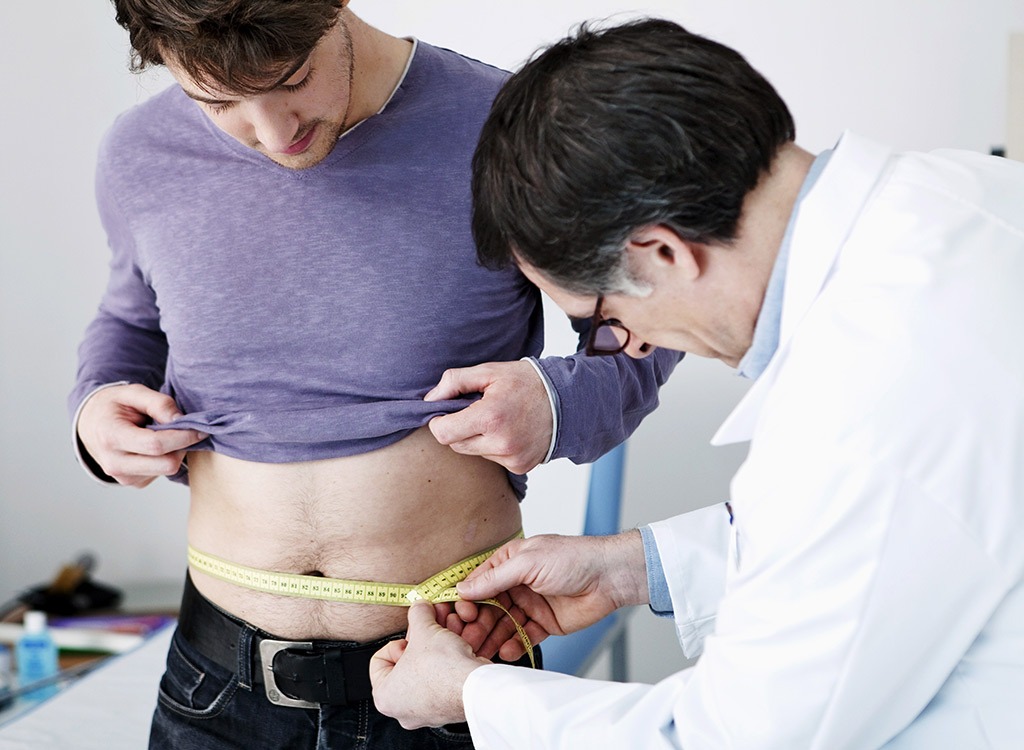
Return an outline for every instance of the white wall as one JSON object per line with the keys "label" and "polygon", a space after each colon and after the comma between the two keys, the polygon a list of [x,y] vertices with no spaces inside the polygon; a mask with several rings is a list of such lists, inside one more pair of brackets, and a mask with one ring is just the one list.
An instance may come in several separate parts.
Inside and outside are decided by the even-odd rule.
{"label": "white wall", "polygon": [[[87,480],[72,460],[64,398],[72,383],[77,342],[98,301],[105,277],[106,249],[91,197],[93,161],[98,139],[116,113],[163,86],[162,75],[137,79],[126,73],[126,39],[103,0],[59,0],[55,3],[19,3],[6,6],[0,32],[0,68],[3,72],[0,189],[0,501],[0,601],[29,583],[46,579],[81,549],[96,550],[100,559],[99,578],[117,583],[147,579],[179,579],[184,569],[184,524],[187,494],[164,481],[144,491],[104,488]],[[353,0],[352,7],[368,20],[395,34],[413,35],[504,67],[516,67],[539,45],[562,36],[575,22],[634,9],[666,16],[739,48],[776,86],[794,109],[800,143],[814,151],[829,146],[846,127],[904,148],[951,146],[984,151],[1005,141],[1007,47],[1010,30],[1024,30],[1024,0],[863,0],[857,3],[830,3],[817,0],[696,0],[629,5],[628,0],[520,0],[514,3],[471,0]],[[722,499],[743,449],[709,449],[707,439],[744,390],[744,384],[718,363],[693,360],[684,363],[663,392],[663,407],[644,424],[632,440],[627,479],[626,526]],[[669,625],[642,614],[636,617],[633,653],[638,678],[652,680],[681,664]],[[569,346],[564,333],[554,348]]]}

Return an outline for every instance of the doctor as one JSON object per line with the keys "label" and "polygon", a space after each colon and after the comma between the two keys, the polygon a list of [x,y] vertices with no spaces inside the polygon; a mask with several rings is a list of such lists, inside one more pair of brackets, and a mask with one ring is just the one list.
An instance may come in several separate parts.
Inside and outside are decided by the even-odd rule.
{"label": "doctor", "polygon": [[[379,652],[371,668],[377,705],[409,727],[468,719],[476,745],[489,748],[1021,748],[1024,734],[1024,165],[966,152],[897,153],[850,132],[817,157],[795,146],[792,116],[770,85],[733,50],[653,19],[599,31],[583,29],[538,57],[510,80],[495,102],[475,158],[475,230],[481,258],[491,266],[514,261],[570,315],[595,320],[591,352],[645,356],[655,344],[721,359],[757,381],[715,437],[716,444],[751,440],[748,458],[732,482],[730,502],[608,538],[539,537],[509,544],[459,587],[464,599],[482,599],[508,589],[534,638],[580,629],[618,606],[642,603],[673,612],[686,654],[702,654],[695,667],[653,685],[609,683],[491,664],[435,620],[427,604],[411,608],[408,635]],[[507,659],[520,648],[511,636],[500,645],[475,633],[475,606],[462,602],[463,635],[484,655],[499,645]]]}

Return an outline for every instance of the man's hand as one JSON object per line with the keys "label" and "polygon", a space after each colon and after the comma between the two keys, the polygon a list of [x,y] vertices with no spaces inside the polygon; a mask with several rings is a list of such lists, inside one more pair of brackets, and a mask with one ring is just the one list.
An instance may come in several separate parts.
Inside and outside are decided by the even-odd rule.
{"label": "man's hand", "polygon": [[639,531],[629,531],[618,535],[603,537],[579,537],[543,535],[510,542],[498,550],[457,587],[464,601],[456,602],[456,611],[467,624],[462,628],[462,636],[478,654],[487,655],[496,652],[506,661],[514,661],[525,651],[512,623],[506,617],[495,626],[485,623],[478,629],[475,621],[480,609],[472,600],[485,600],[506,591],[515,607],[514,614],[523,613],[526,622],[517,617],[534,643],[540,642],[548,635],[562,635],[577,631],[596,622],[619,607],[648,602],[645,556]]}
{"label": "man's hand", "polygon": [[530,362],[518,361],[482,364],[474,367],[447,370],[437,385],[424,396],[427,401],[452,399],[467,393],[481,393],[483,397],[461,411],[432,419],[429,426],[436,439],[461,454],[484,456],[516,474],[524,474],[545,460],[552,437],[553,423],[550,404],[546,388]]}
{"label": "man's hand", "polygon": [[429,603],[419,602],[409,608],[407,638],[389,642],[372,657],[370,671],[374,702],[381,712],[398,720],[406,730],[466,721],[461,692],[465,681],[473,670],[490,662],[483,658],[475,657],[469,644],[453,633],[437,624],[433,607]]}
{"label": "man's hand", "polygon": [[79,415],[78,435],[84,447],[104,471],[122,485],[144,487],[158,477],[176,474],[188,448],[207,436],[195,430],[175,430],[153,431],[143,426],[151,422],[166,423],[183,416],[172,398],[139,384],[105,387],[88,398]]}

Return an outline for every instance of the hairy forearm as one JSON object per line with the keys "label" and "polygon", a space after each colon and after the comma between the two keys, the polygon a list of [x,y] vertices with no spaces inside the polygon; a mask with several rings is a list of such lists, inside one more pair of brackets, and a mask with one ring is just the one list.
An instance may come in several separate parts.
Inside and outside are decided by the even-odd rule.
{"label": "hairy forearm", "polygon": [[606,567],[606,584],[613,600],[619,607],[648,604],[649,598],[643,542],[639,530],[632,529],[616,535],[602,538],[603,553]]}

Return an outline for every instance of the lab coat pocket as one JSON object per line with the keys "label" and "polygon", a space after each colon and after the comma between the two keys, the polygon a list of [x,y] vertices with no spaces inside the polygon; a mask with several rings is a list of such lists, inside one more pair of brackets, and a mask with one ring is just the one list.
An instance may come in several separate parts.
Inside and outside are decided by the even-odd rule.
{"label": "lab coat pocket", "polygon": [[739,524],[734,515],[731,521],[729,551],[729,559],[733,566],[734,572],[739,572],[741,565],[741,541],[740,537]]}

